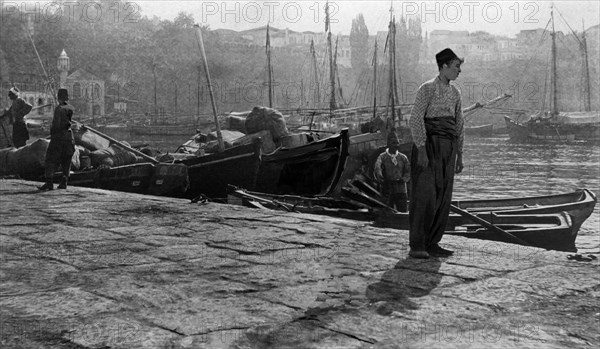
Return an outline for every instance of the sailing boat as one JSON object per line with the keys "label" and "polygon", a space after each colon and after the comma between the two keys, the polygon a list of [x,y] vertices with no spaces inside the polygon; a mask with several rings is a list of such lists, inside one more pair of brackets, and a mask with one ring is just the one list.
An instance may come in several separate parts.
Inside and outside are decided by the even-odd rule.
{"label": "sailing boat", "polygon": [[[521,123],[507,116],[504,116],[507,127],[511,140],[521,142],[565,142],[577,140],[594,141],[600,141],[600,111],[591,111],[589,99],[589,83],[585,84],[587,88],[586,111],[580,112],[559,112],[558,104],[557,85],[557,69],[556,36],[554,25],[554,7],[551,7],[552,39],[551,93],[551,110],[544,112],[541,111],[531,115],[528,121]],[[582,48],[586,80],[589,82],[589,71],[587,69],[587,47],[584,35],[581,41],[573,31]]]}

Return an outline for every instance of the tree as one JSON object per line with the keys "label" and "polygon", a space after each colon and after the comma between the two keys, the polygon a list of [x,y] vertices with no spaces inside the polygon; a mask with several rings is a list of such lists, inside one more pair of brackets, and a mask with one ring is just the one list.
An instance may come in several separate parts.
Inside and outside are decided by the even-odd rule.
{"label": "tree", "polygon": [[363,14],[362,13],[357,15],[356,19],[352,19],[352,26],[350,34],[351,58],[351,65],[356,74],[360,74],[362,70],[368,67],[369,37],[369,32],[365,22]]}

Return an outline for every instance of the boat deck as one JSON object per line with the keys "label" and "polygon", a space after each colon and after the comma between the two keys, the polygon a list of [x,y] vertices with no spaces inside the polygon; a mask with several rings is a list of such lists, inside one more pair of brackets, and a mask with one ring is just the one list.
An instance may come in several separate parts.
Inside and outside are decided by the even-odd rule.
{"label": "boat deck", "polygon": [[600,318],[598,261],[588,262],[567,259],[568,254],[516,245],[451,236],[443,237],[443,245],[457,251],[453,257],[416,260],[408,257],[408,232],[399,230],[374,228],[363,222],[310,215],[251,209],[237,206],[212,204],[192,204],[187,200],[73,187],[40,193],[35,190],[37,183],[18,180],[1,180],[0,187],[2,218],[0,225],[0,317],[1,321],[0,348],[13,348],[365,348],[430,347],[437,348],[567,348],[592,347],[600,341],[597,325]]}

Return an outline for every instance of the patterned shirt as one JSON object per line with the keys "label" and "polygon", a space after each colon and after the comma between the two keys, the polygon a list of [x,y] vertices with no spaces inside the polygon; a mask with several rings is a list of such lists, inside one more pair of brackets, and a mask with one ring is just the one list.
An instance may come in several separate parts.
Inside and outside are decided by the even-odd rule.
{"label": "patterned shirt", "polygon": [[452,84],[445,84],[437,77],[422,84],[419,88],[417,92],[409,123],[413,139],[417,147],[421,147],[425,145],[427,139],[424,118],[445,117],[455,117],[458,137],[458,152],[462,154],[464,139],[464,123],[462,110],[461,95],[457,87]]}

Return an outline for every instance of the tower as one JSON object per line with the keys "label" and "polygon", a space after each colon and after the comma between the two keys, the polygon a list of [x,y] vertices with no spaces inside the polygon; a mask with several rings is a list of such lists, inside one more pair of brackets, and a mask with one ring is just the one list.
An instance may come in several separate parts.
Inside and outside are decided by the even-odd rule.
{"label": "tower", "polygon": [[67,88],[67,78],[70,67],[69,58],[66,53],[64,49],[63,49],[58,59],[57,64],[58,71],[60,72],[60,88]]}

